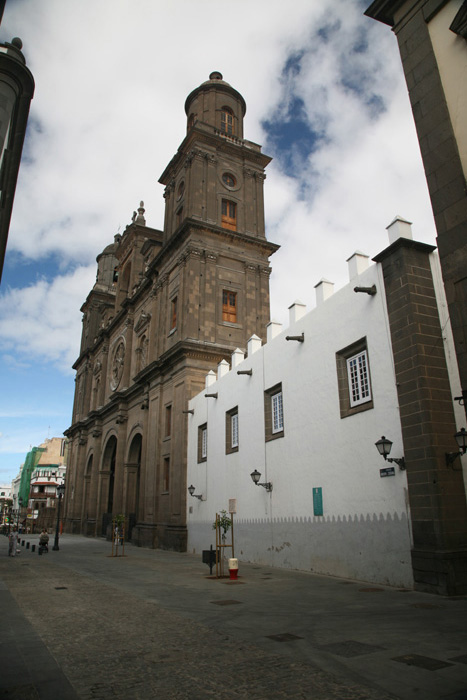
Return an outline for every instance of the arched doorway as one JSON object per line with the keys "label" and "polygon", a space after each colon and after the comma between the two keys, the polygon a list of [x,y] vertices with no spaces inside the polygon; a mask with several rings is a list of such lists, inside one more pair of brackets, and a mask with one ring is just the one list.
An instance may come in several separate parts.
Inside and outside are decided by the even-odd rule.
{"label": "arched doorway", "polygon": [[91,454],[88,459],[84,476],[84,486],[82,507],[81,520],[82,526],[81,530],[84,535],[94,534],[94,532],[90,531],[90,519],[94,518],[94,524],[95,522],[95,508],[96,504],[91,504],[91,483],[93,463],[93,454]]}
{"label": "arched doorway", "polygon": [[[107,481],[108,485],[107,492],[107,498],[105,495],[105,490],[103,494],[103,504],[106,510],[103,514],[102,525],[102,535],[106,537],[108,526],[111,525],[113,508],[114,494],[115,472],[117,445],[117,439],[115,436],[111,436],[108,441],[104,452],[102,464],[102,470],[103,474],[107,474]],[[103,482],[103,488],[105,483]]]}
{"label": "arched doorway", "polygon": [[126,464],[126,511],[128,515],[128,529],[127,533],[128,539],[131,539],[132,531],[138,519],[140,486],[141,462],[142,436],[138,433],[133,437],[128,454],[128,460]]}

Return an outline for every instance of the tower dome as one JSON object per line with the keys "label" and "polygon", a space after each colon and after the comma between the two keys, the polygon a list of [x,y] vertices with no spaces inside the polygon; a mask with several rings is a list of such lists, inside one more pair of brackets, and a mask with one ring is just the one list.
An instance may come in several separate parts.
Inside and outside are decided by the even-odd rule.
{"label": "tower dome", "polygon": [[246,112],[246,104],[242,95],[224,80],[221,72],[215,71],[210,74],[209,79],[203,83],[189,94],[185,103],[185,111],[187,115],[187,132],[198,122],[211,125],[225,135],[243,139],[243,118]]}

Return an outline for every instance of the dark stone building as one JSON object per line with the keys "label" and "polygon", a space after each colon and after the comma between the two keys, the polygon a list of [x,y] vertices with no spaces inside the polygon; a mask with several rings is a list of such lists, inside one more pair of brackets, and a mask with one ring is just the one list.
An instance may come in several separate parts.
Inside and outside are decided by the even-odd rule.
{"label": "dark stone building", "polygon": [[206,373],[255,334],[264,340],[269,316],[269,257],[279,247],[266,241],[263,198],[264,170],[270,160],[258,145],[243,139],[243,122],[246,106],[242,96],[215,72],[186,98],[187,134],[159,180],[165,187],[165,218],[163,231],[146,226],[142,202],[131,223],[98,257],[97,279],[82,308],[84,316],[80,355],[75,364],[76,385],[72,424],[66,432],[70,446],[65,507],[65,530],[92,536],[108,534],[112,515],[126,514],[130,539],[136,544],[184,551],[186,547],[186,453],[188,400],[203,388]]}
{"label": "dark stone building", "polygon": [[15,38],[9,43],[0,44],[0,280],[1,280],[16,186],[28,119],[30,105],[34,92],[34,79],[26,64],[25,58],[21,51],[22,43],[19,38]]}
{"label": "dark stone building", "polygon": [[[467,66],[467,4],[461,0],[375,0],[365,14],[392,27],[398,42],[427,180],[438,235],[437,240],[461,383],[461,395],[454,398],[464,404],[467,416]],[[416,338],[419,348],[398,346],[402,377],[410,370],[410,382],[400,385],[399,393],[406,455],[412,457],[407,467],[413,526],[414,545],[412,556],[415,581],[418,588],[458,594],[467,591],[467,539],[465,491],[461,472],[453,473],[454,466],[447,465],[442,452],[454,451],[455,443],[448,433],[429,445],[423,444],[431,423],[441,434],[447,425],[446,410],[452,397],[426,381],[428,365],[436,361],[434,356],[423,356],[423,336],[427,318],[419,303],[411,322],[417,322],[420,333]],[[394,287],[388,297],[392,332],[396,340],[406,319],[402,319],[397,307],[405,300],[398,300],[399,293]],[[398,262],[399,270],[405,270],[408,282],[418,264],[413,251]],[[395,271],[385,266],[385,281],[390,286]],[[415,403],[411,394],[415,388],[421,399]]]}

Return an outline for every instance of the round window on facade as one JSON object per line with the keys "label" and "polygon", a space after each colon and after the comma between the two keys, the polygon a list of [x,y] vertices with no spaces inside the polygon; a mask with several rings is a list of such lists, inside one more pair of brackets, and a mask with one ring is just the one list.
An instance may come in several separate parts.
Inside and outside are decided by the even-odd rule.
{"label": "round window on facade", "polygon": [[227,173],[223,173],[222,178],[223,183],[228,187],[232,188],[236,186],[236,180],[234,176],[230,173],[225,172]]}

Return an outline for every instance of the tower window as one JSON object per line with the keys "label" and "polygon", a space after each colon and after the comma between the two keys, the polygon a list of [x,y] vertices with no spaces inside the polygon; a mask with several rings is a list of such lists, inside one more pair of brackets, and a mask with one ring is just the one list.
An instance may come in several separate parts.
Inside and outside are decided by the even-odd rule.
{"label": "tower window", "polygon": [[226,290],[223,290],[222,315],[222,320],[228,322],[233,323],[237,323],[237,294],[238,293]]}
{"label": "tower window", "polygon": [[227,107],[223,107],[221,111],[221,131],[226,134],[232,135],[234,132],[233,128],[234,118],[233,112]]}
{"label": "tower window", "polygon": [[222,214],[221,221],[222,227],[227,229],[237,231],[237,207],[236,203],[228,200],[222,199]]}

